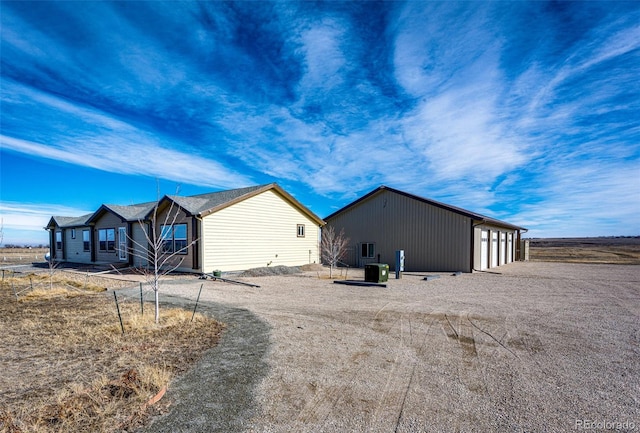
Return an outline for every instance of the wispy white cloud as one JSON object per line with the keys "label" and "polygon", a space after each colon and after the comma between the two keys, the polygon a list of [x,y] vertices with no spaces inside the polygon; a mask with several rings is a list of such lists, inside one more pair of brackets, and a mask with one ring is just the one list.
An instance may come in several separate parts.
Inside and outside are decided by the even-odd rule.
{"label": "wispy white cloud", "polygon": [[496,177],[518,167],[530,158],[526,153],[526,148],[516,135],[512,135],[495,112],[494,96],[489,93],[473,89],[467,92],[451,91],[433,98],[419,106],[415,112],[405,118],[403,126],[407,140],[415,151],[421,154],[434,181],[453,181],[457,179],[472,179],[478,183],[492,183]]}
{"label": "wispy white cloud", "polygon": [[[512,128],[511,108],[503,106],[504,95],[510,91],[500,64],[501,54],[500,40],[493,33],[486,8],[463,8],[459,5],[450,8],[438,3],[424,5],[411,2],[402,13],[400,29],[395,39],[394,72],[399,84],[408,92],[418,98],[415,108],[405,114],[400,123],[406,143],[414,153],[414,161],[421,164],[428,181],[422,183],[424,189],[443,186],[467,197],[483,198],[481,207],[494,201],[489,186],[500,176],[518,169],[532,157],[527,141]],[[451,28],[453,15],[457,16],[455,33]],[[450,187],[450,183],[463,184],[464,188]]]}
{"label": "wispy white cloud", "polygon": [[26,230],[31,229],[42,229],[48,222],[52,216],[78,216],[91,213],[91,211],[65,206],[58,204],[10,202],[2,201],[0,204],[0,214],[5,228]]}
{"label": "wispy white cloud", "polygon": [[48,244],[48,236],[44,228],[47,224],[52,216],[78,216],[90,213],[90,211],[55,204],[14,202],[0,201],[0,218],[3,234],[2,243],[19,245],[26,244]]}
{"label": "wispy white cloud", "polygon": [[[394,2],[375,3],[153,3],[53,3],[24,8],[13,2],[3,13],[2,149],[116,173],[142,175],[213,188],[225,188],[277,180],[307,194],[319,214],[383,184],[512,221],[519,219],[537,230],[552,230],[547,221],[565,221],[564,227],[587,227],[590,219],[605,223],[605,216],[588,208],[592,202],[606,197],[612,220],[627,227],[638,203],[620,193],[631,188],[637,197],[640,185],[621,181],[638,170],[639,148],[637,63],[640,44],[640,12],[620,3],[565,4],[562,8],[540,3]],[[574,27],[564,28],[564,14],[579,13]],[[594,180],[574,194],[581,177]],[[531,32],[521,30],[524,22],[536,27]]]}
{"label": "wispy white cloud", "polygon": [[221,188],[252,183],[248,178],[229,171],[214,161],[167,149],[155,145],[128,147],[127,140],[118,140],[102,137],[89,144],[83,142],[83,147],[78,148],[76,143],[66,143],[59,148],[48,145],[17,139],[1,135],[0,143],[5,149],[40,157],[107,171],[137,175],[142,175],[217,188]]}
{"label": "wispy white cloud", "polygon": [[517,220],[524,226],[530,228],[532,236],[585,236],[624,235],[640,233],[640,222],[637,217],[640,207],[640,166],[639,162],[622,163],[616,159],[603,158],[598,163],[590,162],[586,163],[579,157],[558,157],[554,163],[535,164],[531,167],[530,180],[516,186],[520,196],[517,208],[521,210]]}
{"label": "wispy white cloud", "polygon": [[[213,187],[230,187],[252,183],[249,177],[240,174],[209,158],[180,151],[181,143],[167,137],[159,136],[157,132],[143,131],[132,125],[88,107],[83,107],[44,93],[17,84],[7,83],[3,88],[3,100],[12,100],[21,99],[21,110],[36,109],[41,112],[47,111],[52,113],[51,122],[56,122],[47,130],[48,134],[34,133],[36,141],[26,140],[6,135],[0,136],[0,143],[4,149],[107,171],[148,176]],[[56,132],[51,136],[46,136],[52,132]]]}
{"label": "wispy white cloud", "polygon": [[310,93],[330,91],[343,84],[344,73],[343,69],[347,63],[340,42],[347,36],[344,22],[338,22],[334,19],[327,18],[320,20],[302,31],[300,35],[300,44],[299,53],[303,60],[304,74],[299,83],[299,94],[303,97]]}

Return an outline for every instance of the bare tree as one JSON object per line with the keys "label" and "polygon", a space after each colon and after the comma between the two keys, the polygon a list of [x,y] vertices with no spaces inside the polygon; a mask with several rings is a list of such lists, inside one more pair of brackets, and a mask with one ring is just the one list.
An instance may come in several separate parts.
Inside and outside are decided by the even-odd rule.
{"label": "bare tree", "polygon": [[145,239],[141,242],[134,239],[133,234],[128,234],[128,238],[136,247],[130,253],[146,262],[147,266],[141,269],[144,275],[154,292],[155,314],[155,322],[159,324],[159,289],[161,278],[174,271],[180,267],[189,248],[196,243],[197,239],[177,243],[174,238],[174,232],[176,228],[176,222],[181,209],[172,201],[163,219],[159,217],[161,200],[159,199],[154,206],[152,214],[148,220],[139,219],[138,222]]}
{"label": "bare tree", "polygon": [[54,276],[58,269],[58,267],[60,263],[55,261],[53,258],[49,258],[51,259],[47,261],[48,266],[49,282],[49,289],[53,291],[53,284]]}
{"label": "bare tree", "polygon": [[332,269],[337,265],[347,252],[347,247],[350,239],[345,237],[343,228],[337,235],[333,226],[326,226],[322,229],[321,244],[321,255],[324,262],[329,264],[330,268],[330,278],[332,278]]}

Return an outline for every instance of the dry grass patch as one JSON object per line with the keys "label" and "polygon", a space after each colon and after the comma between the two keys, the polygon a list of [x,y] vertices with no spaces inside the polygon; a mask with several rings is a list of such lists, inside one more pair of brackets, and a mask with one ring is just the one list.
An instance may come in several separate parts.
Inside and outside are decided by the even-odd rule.
{"label": "dry grass patch", "polygon": [[202,353],[217,344],[223,325],[198,313],[191,322],[192,312],[178,309],[161,308],[161,325],[154,324],[152,304],[145,304],[145,315],[141,314],[139,300],[119,298],[125,334],[121,330],[113,296],[76,288],[69,284],[58,281],[52,289],[42,288],[27,291],[16,299],[10,285],[5,281],[0,290],[0,362],[4,369],[0,379],[0,432],[65,432],[86,431],[105,432],[130,430],[145,423],[151,415],[161,412],[172,402],[166,397],[153,406],[146,403],[155,396],[177,375],[186,370],[200,358]]}
{"label": "dry grass patch", "polygon": [[97,285],[87,281],[81,281],[67,278],[65,273],[52,273],[44,272],[24,274],[20,273],[6,272],[2,281],[3,288],[8,288],[15,297],[20,300],[43,299],[49,299],[61,296],[64,297],[71,297],[85,295],[89,292],[101,292],[107,290],[101,285]]}
{"label": "dry grass patch", "polygon": [[29,264],[33,262],[44,262],[44,256],[50,250],[47,248],[37,248],[0,248],[0,265],[4,266],[6,265]]}

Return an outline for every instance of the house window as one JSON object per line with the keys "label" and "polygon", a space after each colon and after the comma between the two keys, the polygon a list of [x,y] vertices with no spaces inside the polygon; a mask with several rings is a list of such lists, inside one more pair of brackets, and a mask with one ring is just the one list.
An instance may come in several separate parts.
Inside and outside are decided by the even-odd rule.
{"label": "house window", "polygon": [[162,225],[161,229],[162,251],[165,253],[188,254],[187,245],[187,224],[176,224],[174,225]]}
{"label": "house window", "polygon": [[364,258],[374,258],[375,254],[375,244],[371,243],[362,243],[361,248],[361,257]]}
{"label": "house window", "polygon": [[115,251],[115,228],[110,228],[108,229],[98,229],[99,241],[99,251]]}
{"label": "house window", "polygon": [[303,224],[298,224],[297,227],[297,237],[305,237],[305,225]]}
{"label": "house window", "polygon": [[88,230],[83,230],[82,234],[83,238],[83,250],[86,251],[90,251],[90,231]]}
{"label": "house window", "polygon": [[72,239],[76,239],[76,231],[74,227],[72,230],[71,228],[71,237]]}
{"label": "house window", "polygon": [[161,230],[162,252],[169,253],[173,252],[173,226],[169,225],[161,225]]}
{"label": "house window", "polygon": [[57,250],[61,250],[62,248],[62,232],[58,231],[57,231],[55,235],[56,239],[56,248]]}
{"label": "house window", "polygon": [[174,226],[173,234],[174,242],[174,251],[180,254],[187,254],[187,224],[178,224]]}

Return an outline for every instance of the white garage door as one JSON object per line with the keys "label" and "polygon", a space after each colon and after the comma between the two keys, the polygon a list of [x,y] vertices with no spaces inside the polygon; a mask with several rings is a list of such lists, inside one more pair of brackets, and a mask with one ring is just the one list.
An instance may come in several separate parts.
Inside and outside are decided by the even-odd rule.
{"label": "white garage door", "polygon": [[507,244],[507,263],[509,263],[513,262],[513,233],[508,233]]}
{"label": "white garage door", "polygon": [[488,252],[489,248],[488,235],[488,230],[481,230],[481,259],[480,270],[484,270],[488,268]]}
{"label": "white garage door", "polygon": [[496,232],[492,232],[491,258],[491,262],[490,267],[494,267],[498,266],[498,250],[499,246],[498,239],[498,233]]}

